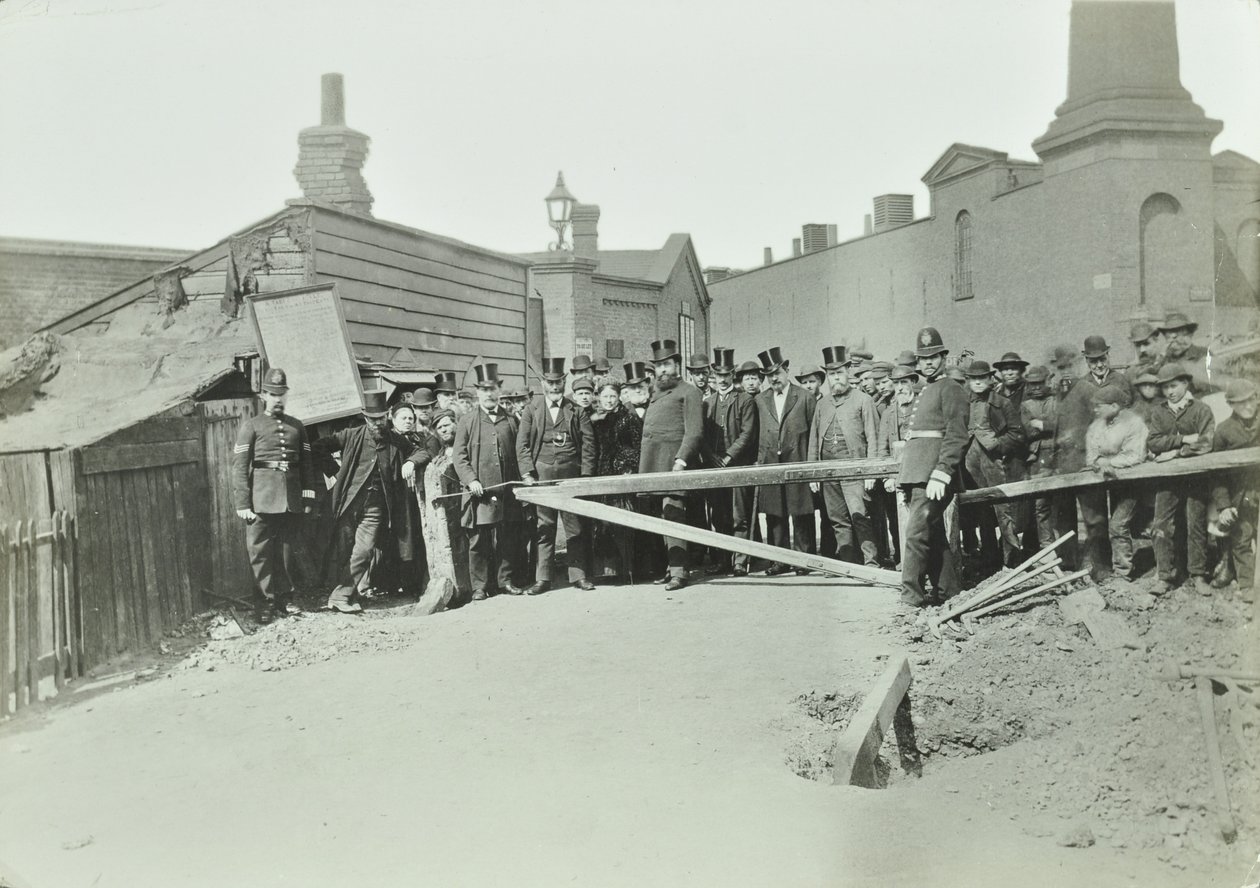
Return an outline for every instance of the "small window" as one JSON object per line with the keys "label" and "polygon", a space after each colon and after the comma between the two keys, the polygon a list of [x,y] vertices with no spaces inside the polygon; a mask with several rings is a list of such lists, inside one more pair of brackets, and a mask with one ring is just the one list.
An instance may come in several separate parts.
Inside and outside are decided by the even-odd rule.
{"label": "small window", "polygon": [[624,358],[624,340],[620,339],[606,339],[605,356],[610,360],[619,360]]}
{"label": "small window", "polygon": [[966,300],[974,297],[972,277],[972,223],[970,215],[967,211],[961,211],[956,218],[955,227],[955,251],[954,294],[955,300]]}

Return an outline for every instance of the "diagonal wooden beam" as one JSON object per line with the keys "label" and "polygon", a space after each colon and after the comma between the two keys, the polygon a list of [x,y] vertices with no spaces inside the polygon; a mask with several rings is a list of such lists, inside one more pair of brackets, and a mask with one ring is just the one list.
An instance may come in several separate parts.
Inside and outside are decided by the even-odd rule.
{"label": "diagonal wooden beam", "polygon": [[899,462],[891,457],[864,459],[834,460],[690,470],[681,472],[664,472],[569,479],[546,483],[547,489],[562,491],[567,496],[586,496],[616,494],[661,493],[792,483],[894,477],[899,470]]}
{"label": "diagonal wooden beam", "polygon": [[876,789],[879,784],[875,769],[875,760],[888,727],[892,725],[895,714],[911,684],[912,678],[908,660],[904,657],[891,662],[878,679],[832,749],[832,767],[833,785],[854,785]]}
{"label": "diagonal wooden beam", "polygon": [[1238,450],[1215,452],[1195,457],[1176,458],[1165,462],[1147,462],[1134,467],[1115,470],[1115,478],[1108,478],[1094,471],[1078,472],[1009,483],[963,492],[957,497],[960,504],[994,503],[1035,496],[1042,496],[1050,492],[1129,483],[1136,481],[1150,482],[1150,486],[1158,486],[1158,481],[1221,471],[1230,471],[1260,468],[1260,448],[1247,448]]}
{"label": "diagonal wooden beam", "polygon": [[803,568],[856,579],[868,583],[892,587],[900,587],[900,574],[892,571],[858,565],[738,538],[597,502],[585,500],[566,495],[559,487],[528,486],[516,489],[516,497],[521,500],[651,533],[672,537]]}

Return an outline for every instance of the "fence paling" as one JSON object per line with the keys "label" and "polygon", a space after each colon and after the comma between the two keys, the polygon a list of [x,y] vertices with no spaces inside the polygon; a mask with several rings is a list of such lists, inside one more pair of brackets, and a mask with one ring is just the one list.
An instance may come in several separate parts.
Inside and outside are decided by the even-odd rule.
{"label": "fence paling", "polygon": [[9,714],[9,641],[10,626],[9,611],[12,598],[12,567],[14,560],[9,544],[9,529],[7,525],[0,525],[0,580],[0,720]]}
{"label": "fence paling", "polygon": [[28,652],[29,661],[28,670],[28,704],[33,704],[41,698],[39,693],[41,672],[39,655],[41,638],[40,607],[37,538],[37,521],[33,520],[29,522],[26,553],[28,599],[27,612],[29,621]]}
{"label": "fence paling", "polygon": [[50,568],[52,592],[52,608],[53,612],[52,637],[54,649],[54,683],[59,693],[65,687],[65,635],[63,589],[63,579],[61,561],[62,534],[61,529],[61,511],[53,512],[51,520],[52,527],[50,536],[51,558]]}

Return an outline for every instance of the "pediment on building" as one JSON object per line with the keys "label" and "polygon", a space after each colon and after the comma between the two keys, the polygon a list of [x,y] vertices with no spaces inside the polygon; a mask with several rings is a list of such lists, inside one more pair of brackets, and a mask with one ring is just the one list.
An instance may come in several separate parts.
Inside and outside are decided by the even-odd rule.
{"label": "pediment on building", "polygon": [[981,170],[997,162],[1005,162],[1008,158],[1007,153],[960,143],[955,143],[939,158],[921,179],[930,188],[948,180]]}
{"label": "pediment on building", "polygon": [[1227,168],[1251,171],[1260,170],[1260,163],[1238,152],[1231,150],[1227,150],[1215,154],[1212,159],[1213,166],[1219,168]]}

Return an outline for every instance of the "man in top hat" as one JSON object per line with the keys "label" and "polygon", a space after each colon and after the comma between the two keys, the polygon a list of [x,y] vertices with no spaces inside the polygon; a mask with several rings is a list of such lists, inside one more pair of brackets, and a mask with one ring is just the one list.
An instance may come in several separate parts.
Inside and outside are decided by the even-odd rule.
{"label": "man in top hat", "polygon": [[[1186,570],[1196,590],[1204,594],[1211,594],[1207,565],[1207,509],[1211,489],[1201,478],[1191,478],[1163,485],[1156,493],[1152,538],[1161,590],[1164,594],[1176,587],[1180,575],[1176,528],[1178,520],[1184,519],[1186,547],[1185,552]],[[1212,409],[1194,396],[1192,372],[1177,362],[1166,362],[1157,376],[1165,401],[1152,409],[1147,446],[1157,462],[1205,454],[1212,450],[1215,433],[1215,421]]]}
{"label": "man in top hat", "polygon": [[902,601],[912,606],[921,608],[931,602],[924,585],[924,576],[930,579],[937,597],[943,599],[956,595],[960,589],[958,571],[946,535],[944,514],[960,481],[963,457],[969,436],[967,431],[968,409],[967,396],[962,387],[944,375],[945,359],[948,352],[938,331],[932,327],[924,327],[918,334],[915,352],[918,370],[926,382],[911,408],[898,480],[907,508],[902,555]]}
{"label": "man in top hat", "polygon": [[818,402],[822,400],[824,396],[823,387],[826,380],[826,372],[822,366],[811,366],[795,376],[797,383]]}
{"label": "man in top hat", "polygon": [[[702,398],[697,388],[681,379],[681,355],[674,340],[662,340],[651,343],[652,359],[655,369],[655,386],[644,416],[639,472],[644,473],[686,470],[700,466],[704,429],[704,410]],[[684,588],[687,577],[687,546],[686,541],[666,536],[664,540],[668,557],[668,577],[656,580],[666,583],[666,591]],[[685,500],[681,494],[673,493],[662,496],[662,517],[685,524],[686,513]]]}
{"label": "man in top hat", "polygon": [[301,531],[301,516],[311,512],[315,503],[316,468],[305,425],[284,413],[288,390],[286,373],[275,367],[267,372],[262,387],[263,413],[241,422],[233,451],[231,495],[238,517],[245,521],[246,548],[260,597],[256,613],[261,622],[269,622],[273,616],[300,612],[290,599],[293,593],[293,550]]}
{"label": "man in top hat", "polygon": [[460,416],[463,408],[458,399],[459,386],[457,374],[449,371],[444,371],[437,374],[437,382],[435,388],[437,410],[450,410]]}
{"label": "man in top hat", "polygon": [[[1223,588],[1229,584],[1229,560],[1238,584],[1238,595],[1245,601],[1254,601],[1255,559],[1254,544],[1259,502],[1253,472],[1244,471],[1217,478],[1212,491],[1212,505],[1216,513],[1215,521],[1209,525],[1209,531],[1220,538],[1223,567],[1218,569],[1212,581],[1213,588]],[[1260,392],[1251,380],[1233,379],[1225,387],[1225,397],[1232,413],[1215,428],[1213,450],[1233,450],[1260,446]]]}
{"label": "man in top hat", "polygon": [[[757,454],[757,415],[753,396],[734,385],[734,349],[716,347],[711,367],[712,389],[704,399],[704,454],[707,465],[721,468],[754,464]],[[754,487],[739,488],[717,488],[706,493],[710,517],[714,531],[742,539],[750,539]],[[741,553],[732,554],[721,550],[713,550],[708,572],[714,574],[731,570],[737,575],[746,575],[748,571],[748,555]]]}
{"label": "man in top hat", "polygon": [[708,394],[710,385],[709,374],[711,365],[708,356],[703,353],[699,352],[691,355],[686,362],[687,377],[688,381],[697,388],[703,397]]}
{"label": "man in top hat", "polygon": [[873,362],[875,356],[872,352],[865,350],[853,350],[848,353],[847,363],[851,374],[851,380],[857,379],[857,369],[860,365]]}
{"label": "man in top hat", "polygon": [[1013,404],[1017,415],[1022,404],[1025,391],[1025,384],[1024,375],[1029,363],[1021,358],[1017,352],[1009,351],[998,360],[993,363],[993,369],[997,371],[1001,382],[1000,394]]}
{"label": "man in top hat", "polygon": [[526,591],[512,582],[514,570],[522,549],[518,542],[523,514],[509,484],[523,480],[518,465],[518,421],[498,403],[501,385],[496,362],[474,365],[477,406],[459,419],[455,432],[452,461],[460,482],[467,490],[462,500],[461,523],[468,535],[470,581],[473,601],[485,600],[497,592],[518,595]]}
{"label": "man in top hat", "polygon": [[902,351],[895,362],[895,365],[909,367],[913,369],[917,366],[917,358],[913,350],[908,349]]}
{"label": "man in top hat", "polygon": [[[596,461],[595,438],[589,412],[564,397],[565,377],[563,358],[544,359],[543,396],[526,407],[522,414],[516,441],[517,461],[523,479],[528,483],[588,476],[594,474]],[[558,517],[557,510],[537,504],[535,534],[536,566],[534,583],[525,591],[531,595],[541,594],[551,588]],[[574,587],[589,591],[596,587],[587,579],[586,566],[589,559],[589,537],[586,524],[576,515],[566,512],[562,516],[567,542],[567,562],[568,580]],[[588,378],[574,380],[574,392],[593,390],[594,384]]]}
{"label": "man in top hat", "polygon": [[1159,328],[1166,338],[1164,361],[1169,362],[1177,362],[1191,375],[1195,393],[1201,396],[1215,391],[1220,387],[1211,385],[1208,374],[1208,350],[1194,343],[1193,338],[1199,326],[1182,311],[1174,311],[1168,313]]}
{"label": "man in top hat", "polygon": [[[877,450],[877,418],[873,398],[851,385],[840,347],[824,348],[824,359],[830,386],[830,396],[819,402],[810,426],[807,453],[808,460],[837,460],[875,457]],[[874,486],[874,479],[862,480],[836,480],[810,483],[810,489],[823,497],[824,519],[830,524],[834,535],[834,549],[826,550],[822,554],[872,566],[878,566],[878,550],[870,517],[870,492]]]}
{"label": "man in top hat", "polygon": [[416,470],[430,459],[429,454],[391,428],[384,389],[364,391],[362,414],[365,422],[320,439],[315,448],[329,454],[340,452],[341,458],[334,485],[330,494],[334,520],[333,535],[327,550],[333,553],[330,563],[335,584],[326,607],[344,613],[359,613],[363,608],[354,600],[356,596],[369,597],[371,593],[374,551],[405,513],[408,492],[405,482],[414,477]]}
{"label": "man in top hat", "polygon": [[1137,321],[1130,328],[1129,338],[1134,348],[1136,359],[1134,365],[1129,368],[1128,375],[1136,382],[1137,377],[1147,373],[1155,375],[1163,365],[1165,358],[1166,338],[1160,330],[1147,321]]}
{"label": "man in top hat", "polygon": [[[815,415],[816,401],[790,380],[788,359],[783,358],[779,346],[759,353],[762,377],[767,386],[756,398],[759,434],[758,464],[771,464],[803,461],[808,457],[810,428]],[[811,490],[806,482],[758,487],[759,511],[766,516],[767,540],[769,544],[802,552],[812,552],[814,548],[813,518],[814,506]],[[766,572],[770,576],[787,573],[790,569],[786,564],[773,564]]]}

